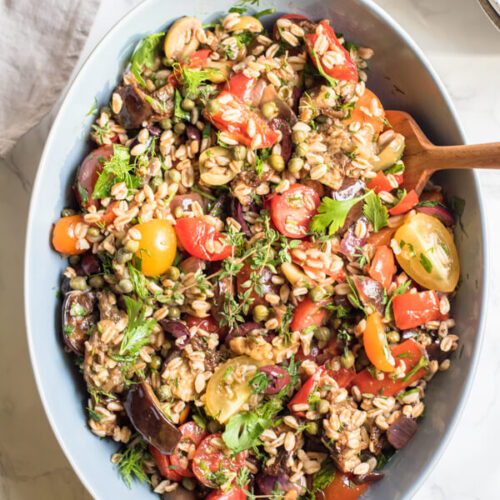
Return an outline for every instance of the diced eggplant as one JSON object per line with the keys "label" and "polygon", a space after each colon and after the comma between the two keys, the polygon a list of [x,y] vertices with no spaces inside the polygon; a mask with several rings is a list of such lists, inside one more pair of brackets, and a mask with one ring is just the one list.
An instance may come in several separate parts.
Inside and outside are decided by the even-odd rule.
{"label": "diced eggplant", "polygon": [[373,310],[382,315],[384,314],[384,287],[378,282],[370,278],[362,276],[352,276],[353,281],[361,301],[368,311]]}
{"label": "diced eggplant", "polygon": [[277,117],[272,119],[269,124],[272,129],[281,132],[282,138],[280,143],[281,147],[281,155],[285,163],[288,163],[292,153],[292,130],[287,120],[281,117]]}
{"label": "diced eggplant", "polygon": [[418,430],[418,424],[411,418],[401,414],[398,419],[392,424],[391,424],[387,430],[387,438],[389,442],[394,448],[398,450],[406,446]]}
{"label": "diced eggplant", "polygon": [[152,388],[147,382],[143,381],[130,391],[127,396],[125,403],[125,409],[130,420],[136,430],[141,434],[144,439],[162,452],[169,455],[173,453],[177,445],[181,438],[182,434],[176,426],[169,421],[161,409],[159,401],[154,393]]}
{"label": "diced eggplant", "polygon": [[63,338],[66,345],[74,352],[79,355],[83,355],[84,351],[84,342],[89,339],[89,334],[94,327],[98,319],[98,314],[96,308],[96,294],[91,291],[78,291],[74,290],[66,293],[62,308],[62,316]]}
{"label": "diced eggplant", "polygon": [[149,120],[153,113],[153,110],[151,106],[146,100],[143,92],[133,84],[122,87],[119,87],[116,91],[122,99],[123,103],[122,107],[117,117],[118,122],[126,129],[135,129],[141,127],[144,122]]}

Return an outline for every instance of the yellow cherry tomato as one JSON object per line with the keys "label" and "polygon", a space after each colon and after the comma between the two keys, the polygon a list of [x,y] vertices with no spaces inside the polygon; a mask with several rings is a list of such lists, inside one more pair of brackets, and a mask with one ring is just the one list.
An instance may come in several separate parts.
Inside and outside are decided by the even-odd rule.
{"label": "yellow cherry tomato", "polygon": [[456,287],[459,279],[460,269],[458,253],[452,235],[436,217],[421,213],[417,213],[406,221],[396,232],[394,237],[402,251],[396,257],[399,264],[408,275],[420,285],[428,289],[444,292],[452,292]]}
{"label": "yellow cherry tomato", "polygon": [[390,372],[394,371],[395,363],[394,359],[388,347],[384,326],[380,314],[374,312],[367,317],[365,329],[363,335],[363,342],[366,354],[371,363],[378,369],[385,372]]}
{"label": "yellow cherry tomato", "polygon": [[[233,415],[237,413],[250,397],[251,393],[250,381],[256,373],[258,368],[271,363],[270,361],[257,361],[247,356],[241,356],[231,359],[220,366],[213,374],[208,383],[206,391],[206,407],[209,413],[221,423],[225,423]],[[232,376],[243,367],[248,367],[239,381],[235,380]],[[256,369],[247,369],[253,367]]]}
{"label": "yellow cherry tomato", "polygon": [[154,220],[136,225],[135,228],[140,231],[142,236],[139,242],[139,248],[135,255],[139,259],[141,259],[141,267],[142,271],[145,276],[153,276],[160,275],[166,272],[172,264],[176,255],[177,245],[177,241],[175,231],[171,224],[165,220],[159,219]]}

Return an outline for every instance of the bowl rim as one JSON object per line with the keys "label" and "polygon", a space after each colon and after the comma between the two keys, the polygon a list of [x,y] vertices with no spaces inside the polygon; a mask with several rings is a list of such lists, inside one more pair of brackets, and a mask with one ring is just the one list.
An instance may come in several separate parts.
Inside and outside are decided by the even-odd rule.
{"label": "bowl rim", "polygon": [[[69,85],[62,99],[60,107],[53,121],[41,155],[31,194],[25,237],[24,274],[24,317],[31,365],[40,399],[54,436],[76,475],[87,490],[94,498],[101,499],[89,479],[83,475],[66,446],[65,438],[55,423],[53,411],[47,400],[42,382],[42,376],[37,361],[37,357],[32,338],[33,332],[30,326],[30,302],[29,297],[30,279],[26,271],[31,257],[34,216],[36,208],[35,200],[39,198],[40,184],[45,170],[50,148],[55,139],[55,126],[65,113],[68,105],[69,97],[78,82],[83,76],[90,62],[98,56],[97,52],[106,39],[119,30],[124,23],[148,6],[154,0],[144,0],[123,15],[101,38],[94,46]],[[481,310],[474,349],[471,359],[470,370],[465,379],[463,390],[452,418],[433,455],[423,469],[418,477],[403,495],[408,500],[414,496],[437,464],[453,436],[469,396],[477,370],[480,355],[484,339],[486,302],[490,283],[488,279],[489,258],[484,207],[477,173],[472,171],[474,187],[477,197],[483,247],[482,251],[483,263],[481,299]],[[407,43],[413,53],[426,69],[431,77],[450,112],[462,143],[466,143],[466,137],[454,105],[445,86],[422,50],[413,39],[390,14],[372,0],[359,0],[365,7],[375,13]]]}

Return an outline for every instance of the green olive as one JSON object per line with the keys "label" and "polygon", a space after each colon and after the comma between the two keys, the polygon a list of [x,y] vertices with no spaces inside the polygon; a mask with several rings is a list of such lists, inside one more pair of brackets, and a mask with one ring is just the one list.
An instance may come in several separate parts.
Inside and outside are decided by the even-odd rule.
{"label": "green olive", "polygon": [[330,404],[328,400],[322,399],[318,402],[318,410],[320,414],[327,414],[330,408]]}
{"label": "green olive", "polygon": [[174,281],[178,280],[180,276],[180,272],[179,268],[175,267],[176,266],[171,266],[167,271],[166,275],[168,276],[166,277]]}
{"label": "green olive", "polygon": [[332,337],[332,333],[330,329],[325,326],[321,326],[316,328],[314,332],[314,336],[317,340],[322,341],[328,341]]}
{"label": "green olive", "polygon": [[175,22],[170,28],[165,36],[164,47],[165,56],[170,60],[175,60],[182,61],[193,54],[198,48],[200,43],[196,35],[197,30],[202,29],[202,22],[198,19],[194,17],[182,17]]}
{"label": "green olive", "polygon": [[269,315],[269,308],[264,305],[260,304],[256,306],[255,307],[253,311],[253,317],[254,321],[259,322],[265,321],[268,319]]}
{"label": "green olive", "polygon": [[168,313],[169,318],[174,319],[179,319],[181,315],[181,312],[179,308],[175,306],[171,307],[170,306]]}
{"label": "green olive", "polygon": [[69,262],[71,266],[75,266],[79,264],[80,260],[80,255],[71,255],[69,258]]}
{"label": "green olive", "polygon": [[181,176],[180,172],[174,169],[170,169],[168,173],[168,176],[171,181],[176,183],[180,182],[181,178]]}
{"label": "green olive", "polygon": [[181,206],[177,206],[174,211],[174,215],[176,219],[182,218],[184,215],[184,211],[182,207]]}
{"label": "green olive", "polygon": [[400,339],[400,334],[396,331],[389,331],[386,336],[388,343],[392,344],[396,344],[399,343]]}
{"label": "green olive", "polygon": [[120,248],[117,253],[116,259],[119,264],[124,264],[128,262],[133,259],[133,255],[132,253],[127,251],[123,248]]}
{"label": "green olive", "polygon": [[316,435],[318,432],[318,424],[315,422],[309,422],[306,427],[305,429],[308,433],[312,435]]}
{"label": "green olive", "polygon": [[160,356],[156,355],[151,358],[151,362],[149,363],[149,367],[153,370],[158,370],[161,366],[162,362],[162,358]]}
{"label": "green olive", "polygon": [[220,104],[217,99],[212,99],[207,102],[207,108],[206,106],[207,111],[210,115],[214,115],[217,114],[220,109]]}
{"label": "green olive", "polygon": [[298,173],[302,168],[304,164],[304,161],[300,158],[296,157],[292,157],[288,163],[288,170],[293,173]]}
{"label": "green olive", "polygon": [[80,290],[82,291],[87,289],[87,283],[85,277],[81,276],[77,276],[72,278],[71,278],[69,283],[70,287],[74,290]]}
{"label": "green olive", "polygon": [[185,124],[182,122],[178,122],[180,123],[176,123],[174,127],[174,132],[178,135],[179,135],[183,134],[186,128]]}
{"label": "green olive", "polygon": [[285,163],[283,158],[282,156],[277,154],[274,154],[269,157],[269,162],[272,168],[278,172],[279,172],[283,171],[285,167]]}
{"label": "green olive", "polygon": [[308,145],[304,142],[298,143],[295,149],[295,154],[300,157],[304,157],[307,153],[308,151]]}
{"label": "green olive", "polygon": [[193,110],[195,106],[195,102],[192,99],[186,98],[181,102],[181,108],[187,111],[191,111]]}
{"label": "green olive", "polygon": [[278,108],[275,102],[271,101],[264,103],[261,107],[261,111],[264,117],[269,120],[277,116],[278,112]]}
{"label": "green olive", "polygon": [[134,254],[139,250],[139,246],[140,246],[139,242],[134,240],[128,240],[124,246],[125,247],[123,247],[125,251]]}
{"label": "green olive", "polygon": [[120,289],[124,294],[128,294],[132,292],[133,290],[133,285],[130,279],[123,279],[119,281],[118,285]]}
{"label": "green olive", "polygon": [[232,155],[235,161],[244,161],[247,155],[247,148],[243,145],[239,145],[235,147],[234,147],[232,151]]}
{"label": "green olive", "polygon": [[89,280],[89,285],[93,288],[102,288],[104,285],[104,279],[101,277],[103,276],[95,275],[97,276],[92,276]]}
{"label": "green olive", "polygon": [[311,301],[316,303],[319,302],[325,298],[325,292],[323,288],[319,286],[316,286],[310,290],[309,293],[309,297]]}
{"label": "green olive", "polygon": [[292,140],[294,144],[298,144],[302,143],[306,140],[307,136],[307,134],[305,131],[301,130],[294,130],[292,134]]}
{"label": "green olive", "polygon": [[354,366],[355,360],[354,354],[350,350],[346,350],[343,354],[340,359],[340,361],[343,367],[347,369],[351,368]]}
{"label": "green olive", "polygon": [[168,130],[172,129],[172,122],[170,118],[165,118],[159,121],[159,123],[160,127],[164,130]]}
{"label": "green olive", "polygon": [[61,216],[63,217],[72,216],[76,214],[76,211],[72,209],[68,208],[64,208],[61,212]]}
{"label": "green olive", "polygon": [[100,232],[98,228],[96,227],[89,227],[89,228],[87,232],[88,236],[92,237],[90,238],[95,238],[99,236],[100,234]]}

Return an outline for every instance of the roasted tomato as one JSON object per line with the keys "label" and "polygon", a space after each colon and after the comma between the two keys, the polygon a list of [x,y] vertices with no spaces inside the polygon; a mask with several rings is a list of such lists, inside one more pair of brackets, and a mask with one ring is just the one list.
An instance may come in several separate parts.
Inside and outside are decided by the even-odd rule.
{"label": "roasted tomato", "polygon": [[417,327],[430,321],[447,319],[446,315],[441,314],[440,309],[440,299],[435,291],[427,291],[418,293],[407,293],[395,296],[393,299],[393,309],[396,326],[401,329],[408,329]]}
{"label": "roasted tomato", "polygon": [[178,474],[174,468],[171,468],[170,456],[166,455],[156,448],[150,444],[149,451],[155,460],[157,466],[162,476],[168,479],[175,481],[182,481],[182,476]]}
{"label": "roasted tomato", "polygon": [[136,225],[135,228],[140,232],[142,237],[139,241],[139,248],[136,253],[136,257],[141,263],[140,267],[144,275],[149,276],[161,275],[169,269],[176,255],[177,244],[175,232],[171,224],[165,220],[161,219],[154,219],[154,220]]}
{"label": "roasted tomato", "polygon": [[362,124],[367,123],[371,125],[376,133],[380,133],[384,129],[385,117],[385,111],[379,99],[373,92],[366,88],[365,91],[356,103],[354,108],[348,117],[343,120],[343,123],[348,125],[352,122],[358,122]]}
{"label": "roasted tomato", "polygon": [[190,467],[190,463],[194,456],[196,448],[202,440],[206,437],[208,433],[193,421],[180,425],[179,429],[182,433],[182,437],[170,458],[171,464],[177,474],[183,477],[192,477],[193,473]]}
{"label": "roasted tomato", "polygon": [[333,500],[357,500],[367,489],[370,483],[365,483],[360,485],[354,484],[347,475],[337,470],[333,480],[323,491],[321,495],[317,495],[316,499]]}
{"label": "roasted tomato", "polygon": [[391,215],[398,215],[406,213],[412,209],[419,201],[417,193],[413,190],[411,190],[393,207],[388,210]]}
{"label": "roasted tomato", "polygon": [[393,252],[389,246],[381,245],[376,248],[375,254],[371,262],[368,273],[370,277],[377,281],[387,290],[391,284],[394,275],[396,271],[396,269]]}
{"label": "roasted tomato", "polygon": [[231,255],[233,247],[225,243],[223,235],[201,217],[187,217],[176,220],[175,231],[182,246],[189,254],[207,261],[215,261],[222,260]]}
{"label": "roasted tomato", "polygon": [[247,496],[244,490],[236,486],[232,486],[229,490],[225,492],[221,490],[214,490],[207,496],[205,500],[245,500]]}
{"label": "roasted tomato", "polygon": [[270,212],[272,220],[279,232],[288,237],[293,238],[304,238],[308,233],[310,223],[313,217],[317,213],[317,209],[320,204],[320,199],[315,190],[310,187],[300,184],[294,184],[287,190],[280,194],[275,194],[272,198],[270,204]]}
{"label": "roasted tomato", "polygon": [[186,323],[189,329],[195,326],[209,333],[219,333],[219,327],[211,316],[204,318],[200,318],[190,315],[186,316]]}
{"label": "roasted tomato", "polygon": [[[367,184],[367,188],[374,190],[374,192],[378,194],[379,192],[384,191],[389,192],[396,188],[391,183],[387,175],[380,171],[379,171],[375,177],[371,179]],[[398,185],[398,186],[402,184],[403,180],[403,174],[393,174],[394,179]]]}
{"label": "roasted tomato", "polygon": [[327,310],[323,307],[332,301],[324,300],[316,303],[311,301],[310,297],[306,297],[303,301],[299,303],[294,312],[292,321],[290,325],[290,331],[302,331],[307,328],[313,326],[321,326],[327,315]]}
{"label": "roasted tomato", "polygon": [[393,372],[395,367],[395,362],[388,347],[387,340],[385,333],[384,325],[381,316],[375,312],[367,316],[365,329],[363,335],[363,343],[367,357],[376,368],[385,372]]}
{"label": "roasted tomato", "polygon": [[197,448],[194,456],[192,466],[194,474],[199,481],[206,486],[216,489],[219,485],[214,478],[214,472],[224,471],[237,474],[240,468],[244,465],[246,457],[246,452],[242,452],[235,456],[226,456],[221,449],[219,444],[221,440],[222,433],[216,433],[208,436],[203,439]]}
{"label": "roasted tomato", "polygon": [[80,215],[74,215],[72,216],[63,217],[54,225],[52,236],[52,243],[55,249],[62,254],[71,255],[81,254],[87,250],[85,249],[78,248],[78,239],[75,233],[76,225],[83,222],[83,217]]}

